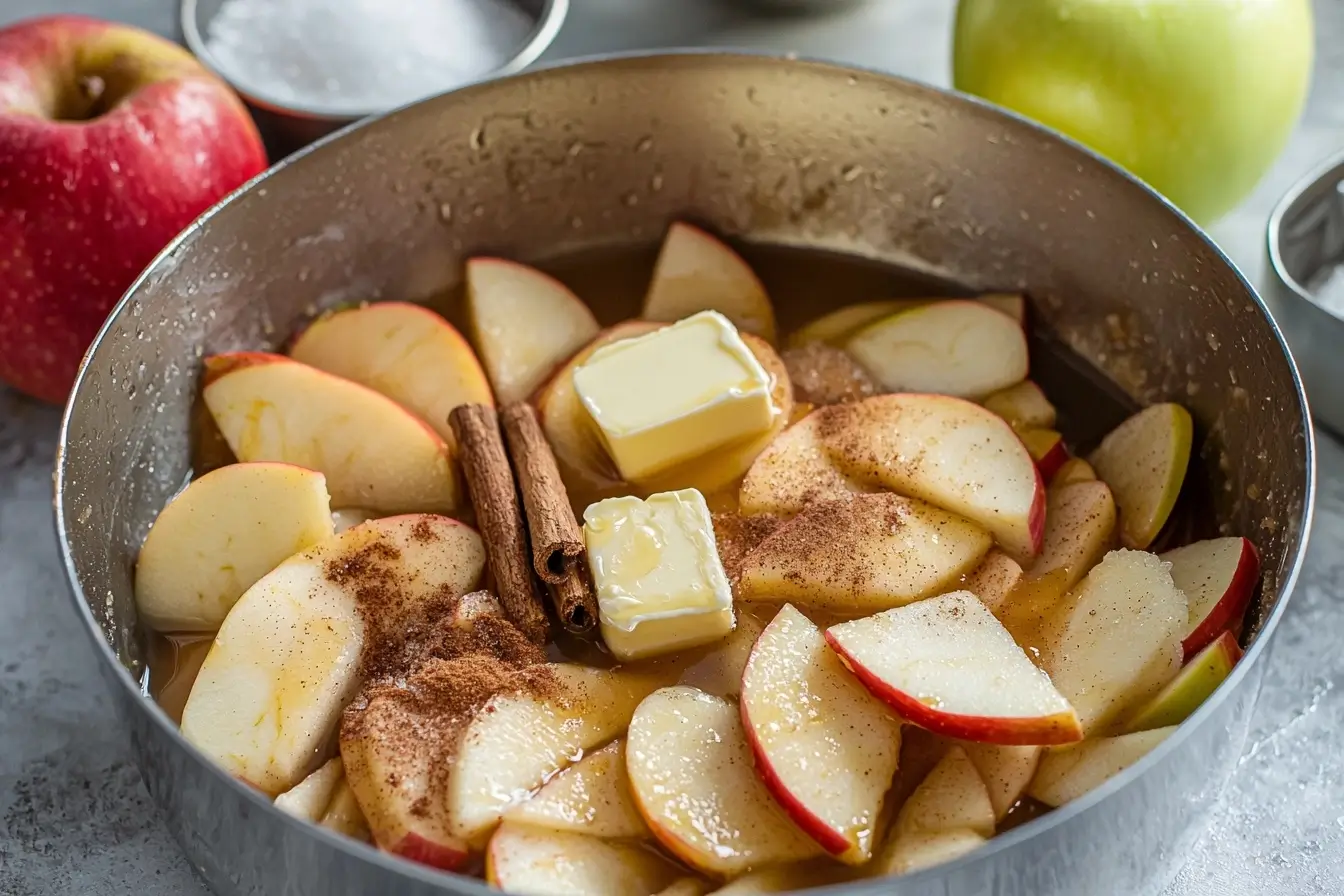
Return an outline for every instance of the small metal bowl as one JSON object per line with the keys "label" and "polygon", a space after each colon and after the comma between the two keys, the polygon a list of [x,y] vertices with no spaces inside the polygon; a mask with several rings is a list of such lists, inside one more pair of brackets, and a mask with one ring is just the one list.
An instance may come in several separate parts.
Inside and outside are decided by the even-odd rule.
{"label": "small metal bowl", "polygon": [[[252,107],[254,117],[274,156],[286,154],[360,119],[390,111],[386,108],[363,109],[353,112],[339,111],[278,101],[260,94],[242,85],[212,57],[205,40],[208,25],[223,4],[223,0],[181,0],[180,9],[181,27],[186,44],[203,63],[232,86]],[[513,54],[494,69],[483,74],[478,80],[516,73],[536,61],[554,41],[568,13],[569,0],[509,0],[536,23],[529,35]],[[459,83],[444,84],[444,91],[464,86]]]}
{"label": "small metal bowl", "polygon": [[1344,153],[1338,154],[1297,182],[1281,199],[1270,216],[1267,234],[1268,263],[1262,289],[1263,298],[1288,339],[1305,385],[1312,413],[1317,422],[1339,435],[1344,435],[1344,317],[1328,309],[1314,297],[1307,285],[1330,266],[1344,263]]}

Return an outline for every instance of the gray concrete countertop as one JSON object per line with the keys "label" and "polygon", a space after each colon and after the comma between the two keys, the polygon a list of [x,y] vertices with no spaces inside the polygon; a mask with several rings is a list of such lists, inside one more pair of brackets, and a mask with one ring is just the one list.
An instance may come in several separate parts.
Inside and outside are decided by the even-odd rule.
{"label": "gray concrete countertop", "polygon": [[[178,854],[170,830],[156,817],[131,760],[62,582],[50,516],[50,476],[58,414],[0,389],[0,895],[13,896],[64,894],[195,896],[205,892]],[[1320,494],[1308,565],[1274,646],[1246,753],[1219,815],[1167,892],[1169,896],[1341,893],[1344,889],[1344,770],[1339,763],[1337,740],[1344,725],[1344,654],[1337,645],[1344,619],[1344,447],[1327,436],[1320,437]],[[729,45],[772,48],[863,64],[941,84],[947,83],[951,0],[875,0],[826,17],[763,20],[706,0],[573,0],[574,12],[548,58],[650,46]],[[1244,206],[1214,228],[1214,235],[1254,281],[1262,275],[1263,228],[1272,203],[1295,178],[1344,145],[1344,6],[1337,0],[1317,0],[1318,41],[1317,78],[1305,118],[1278,164]],[[128,21],[175,36],[176,0],[0,0],[0,24],[39,13],[79,12]]]}

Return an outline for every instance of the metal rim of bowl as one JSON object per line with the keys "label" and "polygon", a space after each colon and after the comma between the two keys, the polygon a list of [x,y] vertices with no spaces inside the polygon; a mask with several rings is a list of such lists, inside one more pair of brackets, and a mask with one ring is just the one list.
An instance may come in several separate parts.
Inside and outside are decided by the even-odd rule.
{"label": "metal rim of bowl", "polygon": [[[1193,220],[1152,187],[1079,142],[1023,116],[975,96],[867,67],[780,53],[745,50],[709,51],[699,47],[599,54],[562,60],[511,76],[507,80],[546,77],[553,70],[661,56],[731,57],[788,64],[799,62],[843,72],[856,71],[904,82],[922,90],[955,97],[959,101],[1045,134],[1111,170],[1165,208],[1196,235],[1231,270],[1266,321],[1287,362],[1304,420],[1305,493],[1301,515],[1301,540],[1279,584],[1279,599],[1230,675],[1176,731],[1130,767],[1078,799],[993,838],[966,856],[901,877],[915,888],[1067,823],[1120,791],[1174,752],[1233,691],[1264,653],[1287,608],[1305,562],[1315,509],[1316,487],[1316,443],[1303,382],[1284,335],[1258,292],[1221,248]],[[65,523],[63,447],[68,439],[72,413],[92,355],[150,274],[225,206],[276,172],[346,134],[383,117],[379,115],[356,122],[310,144],[238,188],[206,212],[163,249],[120,299],[88,349],[64,410],[58,436],[58,458],[53,479],[55,528],[71,598],[97,651],[134,700],[143,701],[156,726],[220,780],[263,812],[270,812],[311,836],[323,838],[329,845],[361,857],[385,871],[439,887],[448,882],[461,893],[473,896],[497,896],[498,891],[479,879],[437,871],[385,853],[376,848],[276,810],[271,799],[229,775],[188,743],[157,703],[145,697],[107,641],[78,580]],[[815,892],[871,896],[889,890],[890,878],[875,878],[817,888]],[[469,84],[446,93],[479,88],[480,84]]]}
{"label": "metal rim of bowl", "polygon": [[1341,316],[1324,308],[1289,270],[1282,253],[1283,230],[1285,222],[1298,212],[1304,202],[1316,199],[1333,185],[1344,184],[1344,152],[1339,152],[1326,159],[1295,182],[1276,203],[1270,215],[1266,230],[1266,243],[1274,287],[1281,287],[1298,299],[1305,302],[1337,319],[1344,320]]}
{"label": "metal rim of bowl", "polygon": [[[198,0],[181,0],[179,8],[180,25],[185,42],[197,59],[248,101],[258,107],[277,114],[340,124],[388,113],[403,105],[408,105],[430,98],[425,96],[389,108],[366,110],[344,110],[318,104],[298,104],[283,102],[248,89],[239,83],[213,58],[201,33],[198,20]],[[570,0],[543,0],[541,11],[530,34],[514,54],[498,66],[464,83],[447,87],[442,92],[450,92],[483,80],[516,74],[537,60],[553,43],[568,15]]]}

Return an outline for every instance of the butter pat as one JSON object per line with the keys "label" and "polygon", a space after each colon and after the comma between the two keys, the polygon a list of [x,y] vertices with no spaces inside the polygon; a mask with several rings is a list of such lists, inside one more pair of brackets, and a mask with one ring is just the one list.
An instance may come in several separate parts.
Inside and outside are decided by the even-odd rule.
{"label": "butter pat", "polygon": [[767,431],[777,410],[771,405],[771,379],[727,317],[707,310],[641,337],[619,341],[599,349],[572,373],[575,389],[624,480],[638,482],[719,447]]}
{"label": "butter pat", "polygon": [[655,494],[644,500],[634,497],[611,498],[588,506],[584,514],[584,539],[599,606],[600,628],[607,647],[619,661],[632,661],[717,640],[731,632],[735,622],[729,585],[717,549],[710,512],[703,496],[695,488]]}

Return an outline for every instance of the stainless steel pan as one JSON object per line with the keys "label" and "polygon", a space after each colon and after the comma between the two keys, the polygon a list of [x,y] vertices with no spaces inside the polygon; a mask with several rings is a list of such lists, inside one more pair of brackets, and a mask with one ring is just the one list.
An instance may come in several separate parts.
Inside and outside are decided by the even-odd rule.
{"label": "stainless steel pan", "polygon": [[[1264,670],[1263,656],[1298,572],[1311,513],[1314,462],[1306,405],[1291,358],[1271,318],[1235,268],[1193,225],[1146,188],[1073,144],[969,99],[879,74],[797,61],[717,54],[676,54],[587,61],[474,86],[349,130],[270,171],[192,226],[151,266],[114,313],[86,360],[64,422],[56,480],[56,516],[71,585],[130,733],[148,787],[197,870],[222,894],[485,894],[478,882],[423,870],[291,819],[199,757],[140,690],[141,658],[131,588],[132,562],[147,525],[188,473],[190,423],[202,353],[275,345],[315,308],[345,300],[429,296],[454,285],[466,255],[484,250],[527,259],[579,247],[653,241],[671,218],[688,215],[748,241],[823,248],[945,275],[968,288],[1026,289],[1037,319],[1139,401],[1174,399],[1187,404],[1197,420],[1196,485],[1206,488],[1217,523],[1257,541],[1265,573],[1245,658],[1225,685],[1181,730],[1141,763],[1076,803],[1009,833],[959,862],[908,877],[849,885],[849,892],[1031,896],[1153,892],[1174,873],[1235,767]],[[818,293],[813,312],[865,297]]]}

